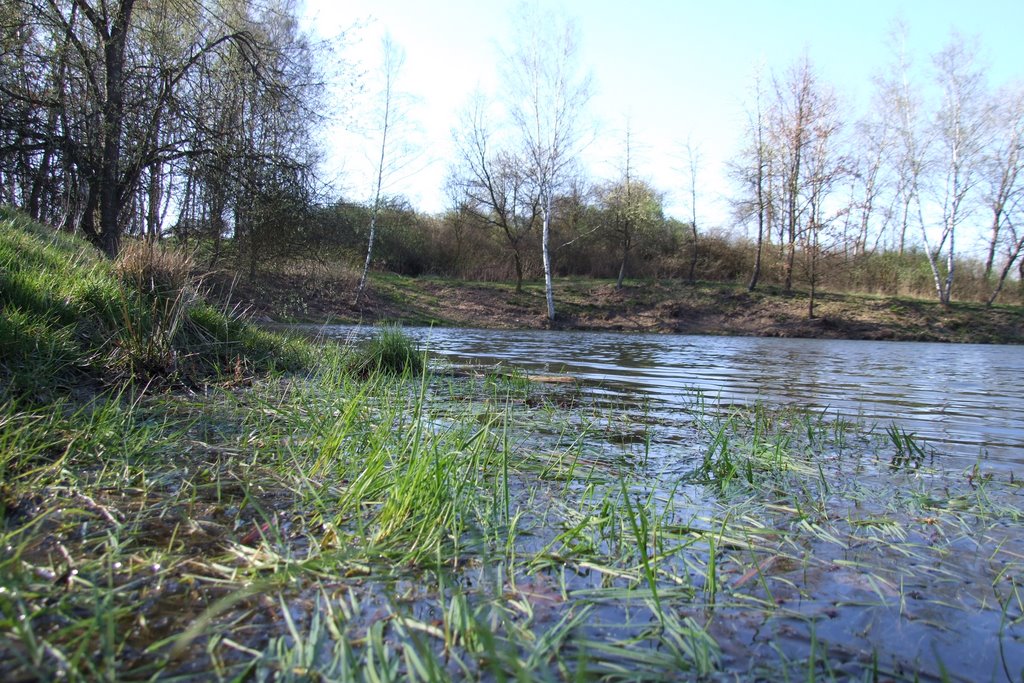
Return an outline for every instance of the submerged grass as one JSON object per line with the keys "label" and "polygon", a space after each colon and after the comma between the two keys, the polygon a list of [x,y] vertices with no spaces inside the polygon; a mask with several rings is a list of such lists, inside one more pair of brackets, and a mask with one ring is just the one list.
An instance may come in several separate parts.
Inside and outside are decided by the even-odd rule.
{"label": "submerged grass", "polygon": [[[647,415],[589,402],[573,384],[540,384],[515,371],[496,370],[481,376],[427,373],[419,352],[395,330],[383,330],[379,347],[332,350],[260,333],[194,299],[118,275],[76,243],[5,221],[0,240],[22,241],[45,278],[5,261],[3,322],[12,336],[5,345],[0,428],[0,674],[3,680],[604,680],[722,679],[1019,680],[1024,665],[1022,486],[977,468],[953,474],[937,471],[919,440],[894,428],[876,436],[820,414],[756,407],[719,414],[695,402],[686,441],[661,442]],[[165,295],[185,307],[177,325],[150,328],[138,338],[155,351],[131,351],[127,341],[96,341],[117,325],[102,318],[110,300],[146,309],[148,297]],[[205,314],[208,352],[177,336]],[[156,371],[125,356],[165,358],[173,349],[178,365]],[[77,277],[92,294],[74,297],[57,282]],[[11,333],[36,323],[38,344]],[[182,369],[195,352],[195,367],[219,368],[214,374]],[[167,378],[166,390],[154,391],[153,377]],[[164,334],[174,342],[168,347],[147,338]]]}

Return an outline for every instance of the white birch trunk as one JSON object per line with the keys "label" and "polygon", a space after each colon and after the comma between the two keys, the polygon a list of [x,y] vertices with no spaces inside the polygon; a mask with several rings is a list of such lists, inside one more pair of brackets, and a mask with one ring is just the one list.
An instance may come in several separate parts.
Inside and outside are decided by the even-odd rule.
{"label": "white birch trunk", "polygon": [[365,289],[371,264],[381,200],[382,188],[387,158],[387,148],[389,128],[391,121],[391,107],[394,94],[393,86],[402,62],[402,58],[395,50],[388,35],[384,41],[384,74],[385,80],[384,93],[384,109],[382,119],[382,128],[380,152],[377,170],[376,187],[371,212],[367,252],[363,270],[355,293],[354,304],[358,304]]}
{"label": "white birch trunk", "polygon": [[542,246],[543,266],[545,278],[545,286],[548,320],[554,322],[556,314],[554,303],[550,245],[550,230],[552,203],[550,192],[547,192],[545,197],[544,204],[543,226],[542,233]]}

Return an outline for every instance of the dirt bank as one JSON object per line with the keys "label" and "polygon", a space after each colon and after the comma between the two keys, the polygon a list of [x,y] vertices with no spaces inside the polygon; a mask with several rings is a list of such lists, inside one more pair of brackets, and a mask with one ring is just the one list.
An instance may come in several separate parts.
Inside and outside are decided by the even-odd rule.
{"label": "dirt bank", "polygon": [[353,283],[345,279],[275,274],[236,284],[231,298],[249,308],[253,315],[265,320],[370,324],[382,321],[394,321],[409,325],[463,326],[502,329],[538,329],[552,327],[571,329],[749,336],[960,342],[965,343],[1024,343],[1024,307],[958,303],[947,309],[933,301],[849,294],[818,293],[814,318],[809,318],[807,292],[786,293],[771,287],[748,293],[745,288],[713,283],[688,284],[676,281],[632,282],[619,291],[608,281],[576,279],[556,281],[557,319],[553,325],[546,319],[543,283],[528,283],[520,293],[509,283],[471,283],[432,278],[406,278],[378,274],[358,305],[353,304]]}

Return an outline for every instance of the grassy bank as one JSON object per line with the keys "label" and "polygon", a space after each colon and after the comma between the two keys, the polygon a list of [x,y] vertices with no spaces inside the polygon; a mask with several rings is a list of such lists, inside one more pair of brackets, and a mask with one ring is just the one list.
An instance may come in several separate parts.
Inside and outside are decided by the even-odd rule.
{"label": "grassy bank", "polygon": [[[394,331],[378,334],[375,348],[346,349],[268,336],[204,304],[201,297],[175,295],[178,326],[156,325],[138,337],[164,353],[134,356],[119,328],[164,307],[146,278],[124,277],[125,266],[96,262],[84,247],[5,216],[0,223],[0,255],[15,244],[61,275],[35,279],[11,259],[3,261],[3,320],[19,333],[3,337],[0,473],[0,677],[4,680],[631,680],[700,679],[1017,680],[1024,672],[1023,489],[1006,470],[945,471],[933,450],[894,427],[865,427],[795,410],[718,410],[696,397],[669,445],[642,409],[596,404],[574,383],[539,385],[514,372],[423,370]],[[89,276],[91,297],[77,298],[68,286]]]}
{"label": "grassy bank", "polygon": [[13,394],[24,396],[81,386],[113,386],[126,382],[186,383],[249,369],[257,372],[300,367],[312,358],[308,348],[262,332],[259,328],[244,324],[202,298],[203,280],[194,276],[189,259],[171,250],[144,244],[129,244],[116,264],[104,260],[89,244],[32,223],[18,213],[0,207],[0,267],[2,271],[0,334],[3,362],[0,375]]}
{"label": "grassy bank", "polygon": [[[799,290],[787,294],[777,287],[766,286],[749,293],[744,287],[708,282],[689,284],[680,280],[630,281],[618,292],[613,281],[578,278],[556,280],[557,327],[572,329],[722,335],[1018,344],[1024,342],[1024,307],[957,302],[947,309],[933,300],[822,292],[816,295],[815,319],[808,319],[808,294]],[[242,278],[231,291],[234,298],[269,320],[302,322],[371,323],[382,320],[401,321],[407,324],[515,329],[548,328],[543,282],[528,282],[520,294],[511,283],[457,281],[430,277],[409,278],[379,273],[373,275],[370,291],[359,307],[351,304],[355,281],[345,270],[293,268],[265,272],[253,279]]]}

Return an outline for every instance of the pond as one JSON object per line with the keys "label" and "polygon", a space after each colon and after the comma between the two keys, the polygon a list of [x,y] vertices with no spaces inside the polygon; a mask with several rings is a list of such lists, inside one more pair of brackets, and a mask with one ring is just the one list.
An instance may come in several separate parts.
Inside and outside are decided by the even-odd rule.
{"label": "pond", "polygon": [[[472,329],[404,328],[428,351],[458,366],[501,364],[534,373],[565,373],[577,379],[585,391],[616,405],[646,404],[666,425],[701,393],[706,403],[717,407],[762,402],[770,406],[796,405],[851,419],[882,430],[894,424],[932,446],[945,457],[971,461],[979,459],[994,467],[1011,470],[1024,464],[1024,346],[966,345],[838,340],[755,338],[548,331],[501,331]],[[371,328],[329,326],[318,329],[328,337],[357,337],[373,333]]]}
{"label": "pond", "polygon": [[[506,511],[500,532],[459,540],[466,547],[490,549],[463,566],[463,588],[501,611],[523,584],[547,617],[531,613],[533,636],[579,617],[571,636],[595,672],[645,662],[652,677],[664,672],[669,652],[692,674],[750,679],[1024,680],[1024,485],[1024,347],[539,331],[405,328],[438,364],[479,371],[436,375],[432,384],[441,433],[450,433],[445,410],[497,434],[508,463],[500,492],[484,502]],[[374,333],[373,328],[316,327],[321,335],[356,340]],[[521,382],[516,375],[524,371],[535,378],[571,375],[573,384]],[[423,603],[419,617],[429,624],[444,617],[444,610]],[[460,381],[485,391],[460,390]]]}

